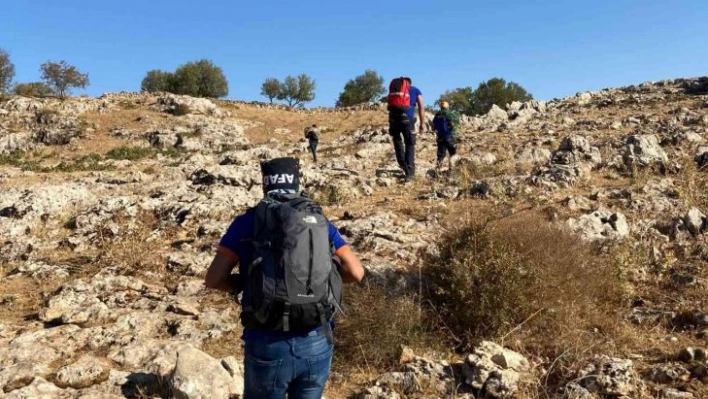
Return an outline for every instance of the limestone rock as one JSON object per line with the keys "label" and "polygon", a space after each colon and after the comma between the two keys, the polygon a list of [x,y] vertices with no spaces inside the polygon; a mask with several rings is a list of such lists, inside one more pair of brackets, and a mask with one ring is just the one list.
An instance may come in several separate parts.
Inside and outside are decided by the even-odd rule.
{"label": "limestone rock", "polygon": [[59,369],[56,374],[56,379],[57,383],[64,387],[69,387],[79,389],[89,387],[104,380],[108,377],[108,371],[101,361],[91,356],[83,356],[76,362]]}
{"label": "limestone rock", "polygon": [[632,135],[627,138],[623,154],[623,159],[626,166],[631,167],[643,167],[657,163],[664,164],[668,161],[668,156],[664,150],[660,147],[656,135]]}
{"label": "limestone rock", "polygon": [[697,235],[703,232],[706,228],[706,217],[701,211],[696,208],[691,208],[684,217],[684,221],[685,225],[691,234]]}
{"label": "limestone rock", "polygon": [[622,396],[630,396],[634,393],[640,390],[641,382],[634,369],[633,361],[627,359],[611,358],[607,356],[599,356],[594,359],[593,363],[581,371],[578,381],[579,384],[590,392],[599,395]]}
{"label": "limestone rock", "polygon": [[47,381],[41,377],[37,377],[28,385],[19,389],[11,391],[4,396],[5,399],[71,399],[74,393],[70,390],[64,390]]}
{"label": "limestone rock", "polygon": [[504,398],[511,397],[517,392],[519,383],[530,370],[529,362],[519,353],[509,350],[489,341],[482,341],[466,359],[463,374],[467,383],[476,389],[485,391],[490,396],[496,398]]}
{"label": "limestone rock", "polygon": [[243,393],[243,385],[242,376],[238,374],[233,375],[228,371],[235,372],[231,368],[227,369],[221,362],[189,345],[178,348],[175,368],[170,377],[170,382],[175,399],[202,399],[217,398],[229,399],[230,395]]}

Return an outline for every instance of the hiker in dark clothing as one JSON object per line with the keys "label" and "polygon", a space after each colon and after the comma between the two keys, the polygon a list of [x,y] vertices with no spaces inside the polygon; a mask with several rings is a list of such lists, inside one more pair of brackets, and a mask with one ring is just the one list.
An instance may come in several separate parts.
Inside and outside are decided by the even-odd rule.
{"label": "hiker in dark clothing", "polygon": [[[333,313],[340,309],[341,301],[342,283],[360,282],[364,277],[365,271],[360,261],[334,225],[327,220],[321,209],[304,194],[299,192],[299,160],[292,158],[277,158],[261,164],[264,197],[258,205],[235,218],[220,241],[217,252],[207,272],[205,280],[206,286],[235,295],[243,292],[241,299],[244,349],[244,399],[283,399],[287,392],[288,398],[309,399],[321,398],[329,375],[334,347],[332,340],[334,324]],[[232,274],[234,268],[239,272]]]}
{"label": "hiker in dark clothing", "polygon": [[309,146],[312,153],[314,163],[317,164],[317,154],[316,154],[318,142],[320,137],[320,133],[318,129],[316,124],[311,125],[313,126],[305,128],[305,136],[309,141]]}
{"label": "hiker in dark clothing", "polygon": [[447,153],[449,156],[449,169],[448,173],[452,173],[452,157],[456,155],[457,147],[456,143],[457,127],[459,123],[459,115],[453,110],[449,110],[449,104],[446,100],[440,102],[441,109],[435,115],[433,121],[433,125],[436,131],[437,145],[437,169],[439,173]]}

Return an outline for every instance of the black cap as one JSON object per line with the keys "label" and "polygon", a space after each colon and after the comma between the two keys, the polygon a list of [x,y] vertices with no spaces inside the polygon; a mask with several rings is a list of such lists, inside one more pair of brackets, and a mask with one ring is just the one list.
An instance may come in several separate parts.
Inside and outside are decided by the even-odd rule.
{"label": "black cap", "polygon": [[283,157],[274,159],[261,163],[261,170],[263,178],[263,189],[264,193],[274,190],[282,189],[299,190],[299,160],[291,157]]}

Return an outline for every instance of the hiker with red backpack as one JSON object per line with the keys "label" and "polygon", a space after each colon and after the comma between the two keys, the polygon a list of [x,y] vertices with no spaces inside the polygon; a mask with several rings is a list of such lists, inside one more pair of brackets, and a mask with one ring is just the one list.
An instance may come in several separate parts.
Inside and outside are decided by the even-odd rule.
{"label": "hiker with red backpack", "polygon": [[416,122],[415,113],[416,105],[418,109],[418,114],[420,121],[419,132],[423,133],[425,124],[424,109],[422,94],[420,90],[412,85],[412,80],[406,76],[392,79],[389,86],[389,93],[387,99],[389,115],[389,133],[392,137],[397,162],[404,172],[406,181],[412,181],[415,177],[415,150],[416,136],[414,128]]}
{"label": "hiker with red backpack", "polygon": [[[208,270],[205,280],[205,286],[237,295],[242,291],[241,304],[241,320],[244,330],[242,338],[245,344],[244,371],[244,399],[283,399],[287,393],[289,398],[310,399],[321,398],[329,375],[333,351],[333,316],[336,311],[341,311],[342,283],[362,281],[365,272],[360,261],[334,226],[324,216],[321,208],[299,191],[299,162],[293,158],[277,158],[261,164],[264,196],[259,204],[235,218],[220,241],[217,253]],[[238,274],[231,273],[238,263]]]}

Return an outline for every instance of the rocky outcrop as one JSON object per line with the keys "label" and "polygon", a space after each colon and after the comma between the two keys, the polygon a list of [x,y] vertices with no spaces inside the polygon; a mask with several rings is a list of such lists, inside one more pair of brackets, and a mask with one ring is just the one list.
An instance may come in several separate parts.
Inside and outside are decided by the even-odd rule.
{"label": "rocky outcrop", "polygon": [[529,377],[530,365],[527,359],[515,352],[488,341],[483,341],[468,355],[463,363],[449,364],[445,362],[437,362],[410,353],[410,349],[404,348],[401,359],[402,367],[400,371],[386,373],[377,378],[373,386],[365,389],[358,397],[363,398],[398,398],[398,394],[413,396],[422,392],[431,390],[441,397],[448,397],[452,395],[463,398],[473,398],[473,391],[485,397],[498,398],[513,398],[519,391],[520,385]]}
{"label": "rocky outcrop", "polygon": [[590,241],[622,238],[628,236],[630,232],[629,225],[626,218],[623,214],[618,212],[614,213],[607,209],[601,208],[582,216],[576,219],[572,218],[568,219],[567,224],[573,231],[584,239]]}

